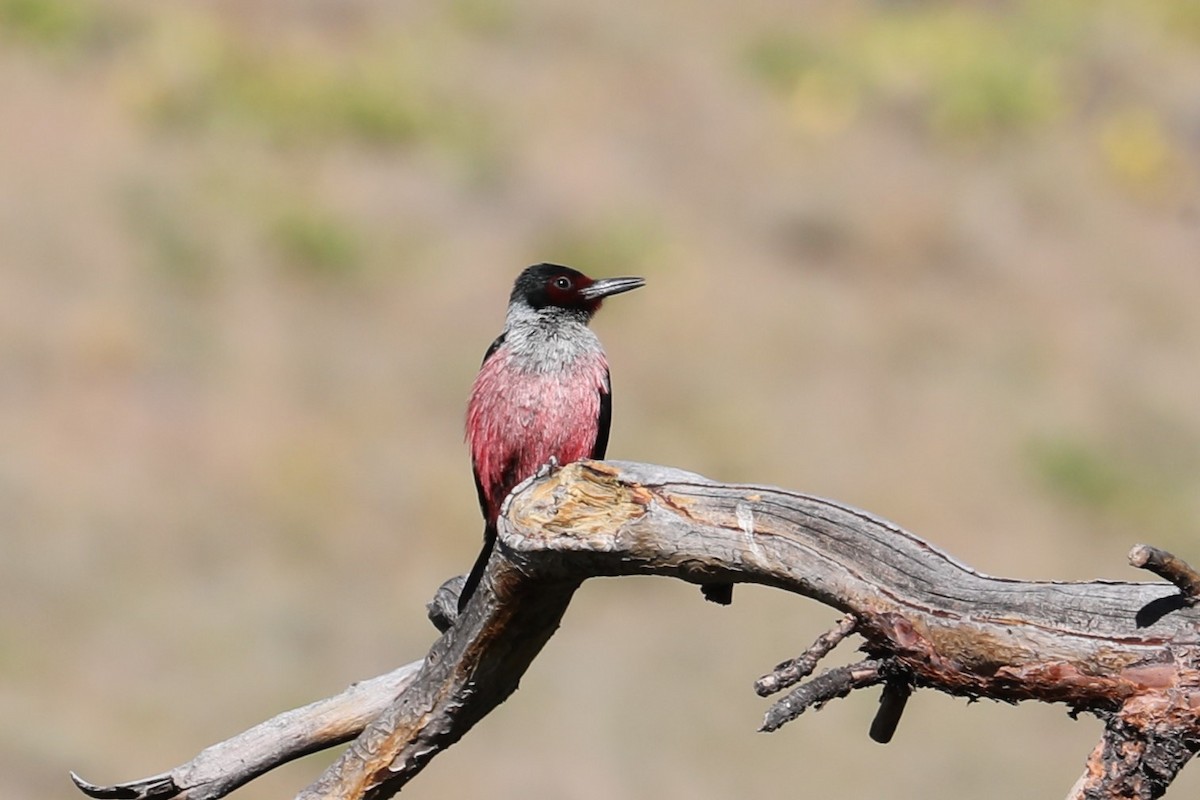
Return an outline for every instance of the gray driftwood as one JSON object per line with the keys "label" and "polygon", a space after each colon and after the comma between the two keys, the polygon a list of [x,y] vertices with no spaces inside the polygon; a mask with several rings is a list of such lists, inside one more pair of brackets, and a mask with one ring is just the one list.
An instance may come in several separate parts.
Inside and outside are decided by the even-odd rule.
{"label": "gray driftwood", "polygon": [[[882,518],[838,503],[774,488],[716,483],[683,471],[643,464],[582,462],[527,482],[509,498],[500,527],[500,541],[483,582],[459,621],[447,628],[422,661],[351,688],[341,695],[292,711],[204,751],[191,762],[154,778],[106,787],[75,781],[91,797],[214,799],[286,760],[357,737],[339,759],[299,798],[384,798],[393,794],[512,692],[529,664],[557,627],[576,587],[587,577],[656,574],[703,584],[723,581],[764,584],[810,597],[847,613],[842,622],[798,659],[781,665],[756,685],[764,695],[804,680],[823,655],[851,632],[865,638],[866,660],[814,676],[772,707],[763,726],[772,730],[811,707],[865,686],[883,685],[883,702],[871,736],[887,740],[912,689],[929,688],[965,697],[1058,702],[1105,719],[1105,732],[1068,798],[1159,798],[1200,745],[1200,611],[1193,606],[1196,574],[1176,559],[1176,583],[1030,582],[984,576]],[[430,613],[444,625],[449,602],[443,596]],[[1135,565],[1164,563],[1138,550]]]}

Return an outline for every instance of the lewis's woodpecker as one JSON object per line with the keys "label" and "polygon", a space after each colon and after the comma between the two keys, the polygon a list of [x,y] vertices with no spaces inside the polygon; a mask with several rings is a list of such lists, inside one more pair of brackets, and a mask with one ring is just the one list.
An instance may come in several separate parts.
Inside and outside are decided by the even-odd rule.
{"label": "lewis's woodpecker", "polygon": [[645,281],[637,276],[595,280],[569,267],[542,263],[526,268],[516,279],[509,301],[504,330],[488,349],[471,392],[466,421],[466,438],[470,449],[478,496],[485,522],[484,546],[459,596],[459,611],[464,608],[486,568],[497,534],[496,523],[503,500],[516,485],[554,458],[560,466],[585,458],[604,459],[611,421],[611,392],[608,362],[599,340],[587,325],[606,297],[641,287]]}

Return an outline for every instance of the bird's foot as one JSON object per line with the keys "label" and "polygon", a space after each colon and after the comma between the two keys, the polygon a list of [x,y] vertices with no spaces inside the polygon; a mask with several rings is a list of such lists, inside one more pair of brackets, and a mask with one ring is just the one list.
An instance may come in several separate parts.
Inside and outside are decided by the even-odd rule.
{"label": "bird's foot", "polygon": [[560,466],[557,457],[552,455],[546,462],[540,466],[536,472],[534,477],[538,479],[542,479],[547,477],[554,473]]}

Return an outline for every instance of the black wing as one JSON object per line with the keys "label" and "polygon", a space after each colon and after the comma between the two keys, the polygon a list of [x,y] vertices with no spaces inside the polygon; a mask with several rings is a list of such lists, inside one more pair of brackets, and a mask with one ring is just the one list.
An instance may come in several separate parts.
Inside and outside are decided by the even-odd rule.
{"label": "black wing", "polygon": [[486,497],[484,491],[484,489],[480,480],[478,470],[473,467],[473,470],[478,499],[481,511],[486,520],[488,510]]}
{"label": "black wing", "polygon": [[481,362],[481,367],[490,359],[503,343],[505,340],[505,333],[501,333],[491,344],[487,350]]}
{"label": "black wing", "polygon": [[606,390],[601,391],[599,397],[600,402],[597,431],[597,437],[590,456],[592,459],[601,460],[605,458],[609,437],[612,412],[611,381],[609,372],[606,368],[605,381]]}

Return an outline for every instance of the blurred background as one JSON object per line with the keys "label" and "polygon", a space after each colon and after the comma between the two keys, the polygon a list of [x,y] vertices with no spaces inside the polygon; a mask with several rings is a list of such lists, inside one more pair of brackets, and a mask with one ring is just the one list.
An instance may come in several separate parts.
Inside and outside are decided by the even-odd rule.
{"label": "blurred background", "polygon": [[[612,301],[595,322],[612,360],[616,402],[610,455],[834,497],[892,519],[987,573],[1042,579],[1141,579],[1124,561],[1133,542],[1150,541],[1200,561],[1200,4],[1178,0],[978,2],[516,2],[0,0],[0,796],[72,799],[68,768],[102,784],[154,774],[265,718],[422,656],[435,635],[423,607],[443,579],[470,568],[482,534],[461,426],[466,395],[484,349],[500,328],[511,280],[527,263],[556,260],[599,275],[644,274],[648,288]],[[750,689],[756,676],[805,647],[837,614],[806,599],[746,586],[728,610],[703,603],[696,587],[660,578],[589,582],[519,692],[409,786],[411,797],[710,798],[815,795],[832,798],[1062,797],[1077,777],[1101,725],[1050,706],[1009,707],[917,694],[891,746],[867,740],[876,695],[859,693],[768,736],[754,733],[766,705]],[[237,793],[242,799],[290,796],[330,763],[328,752],[278,770]],[[1171,794],[1200,792],[1196,769]]]}

